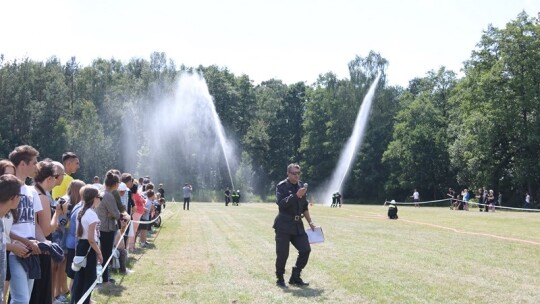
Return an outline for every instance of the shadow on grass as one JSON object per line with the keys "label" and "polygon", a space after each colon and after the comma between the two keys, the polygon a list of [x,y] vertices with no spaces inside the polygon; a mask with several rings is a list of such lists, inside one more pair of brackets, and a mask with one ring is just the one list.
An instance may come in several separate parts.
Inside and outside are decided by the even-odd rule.
{"label": "shadow on grass", "polygon": [[112,297],[117,297],[121,296],[122,292],[128,289],[120,284],[111,285],[107,284],[103,284],[96,290],[99,294],[109,296],[109,300],[111,296]]}
{"label": "shadow on grass", "polygon": [[282,290],[286,293],[289,293],[296,297],[305,297],[303,298],[319,297],[324,293],[324,289],[317,288],[303,287],[293,287],[289,286],[289,287]]}

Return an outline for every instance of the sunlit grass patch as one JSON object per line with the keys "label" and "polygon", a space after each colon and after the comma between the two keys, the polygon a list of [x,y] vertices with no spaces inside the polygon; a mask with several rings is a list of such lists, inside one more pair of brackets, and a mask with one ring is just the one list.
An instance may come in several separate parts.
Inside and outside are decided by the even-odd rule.
{"label": "sunlit grass patch", "polygon": [[[275,252],[272,224],[277,211],[276,205],[271,203],[245,204],[235,207],[214,203],[193,203],[189,212],[174,204],[168,204],[163,215],[163,227],[152,241],[154,247],[130,255],[132,274],[122,277],[116,275],[118,285],[110,292],[94,292],[93,299],[100,303],[365,303],[540,303],[540,269],[536,266],[540,253],[540,214],[502,212],[488,213],[452,211],[447,208],[424,208],[400,207],[398,220],[386,220],[386,209],[381,206],[346,205],[342,208],[334,209],[317,205],[311,208],[312,219],[324,229],[326,243],[312,245],[312,254],[302,277],[311,284],[306,288],[290,287],[284,290],[276,287],[274,274]],[[286,281],[296,258],[296,251],[291,247],[286,276]]]}

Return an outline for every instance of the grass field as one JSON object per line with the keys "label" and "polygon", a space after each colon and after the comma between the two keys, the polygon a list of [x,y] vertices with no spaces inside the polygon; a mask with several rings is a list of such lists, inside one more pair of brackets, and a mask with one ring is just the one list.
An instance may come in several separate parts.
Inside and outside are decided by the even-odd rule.
{"label": "grass field", "polygon": [[[315,205],[310,210],[314,222],[323,227],[326,239],[325,243],[312,245],[311,258],[301,277],[311,285],[306,288],[290,287],[284,290],[275,286],[274,268],[275,254],[273,221],[278,208],[274,203],[244,204],[238,207],[215,203],[191,203],[191,211],[183,211],[180,205],[169,203],[163,214],[163,226],[153,239],[150,248],[130,255],[132,273],[123,277],[116,275],[117,285],[94,290],[92,297],[98,303],[540,303],[540,213],[452,211],[447,208],[428,208],[400,207],[398,220],[386,220],[386,209],[381,206],[347,205],[337,209]],[[291,247],[286,276],[286,281],[296,258],[296,251]]]}

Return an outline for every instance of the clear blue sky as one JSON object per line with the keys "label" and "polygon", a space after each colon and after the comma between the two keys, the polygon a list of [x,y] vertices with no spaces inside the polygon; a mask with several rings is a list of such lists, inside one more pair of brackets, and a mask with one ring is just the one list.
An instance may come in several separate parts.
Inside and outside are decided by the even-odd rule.
{"label": "clear blue sky", "polygon": [[322,73],[332,71],[342,78],[348,77],[347,65],[356,55],[367,56],[370,50],[378,52],[389,61],[388,76],[390,84],[407,85],[412,78],[425,76],[426,72],[444,66],[458,73],[489,24],[502,28],[524,10],[531,16],[537,17],[540,10],[540,2],[536,0],[375,0],[371,1],[351,0],[193,0],[189,1],[173,0],[87,0],[27,1],[0,1],[0,51],[9,61],[26,57],[36,60],[44,60],[55,54],[64,64],[72,55],[85,66],[98,57],[119,59],[125,62],[134,57],[149,59],[149,55],[154,51],[164,52],[179,65],[195,66],[215,64],[226,68],[238,75],[245,73],[257,83],[272,78],[280,79],[287,83],[306,81],[310,84]]}

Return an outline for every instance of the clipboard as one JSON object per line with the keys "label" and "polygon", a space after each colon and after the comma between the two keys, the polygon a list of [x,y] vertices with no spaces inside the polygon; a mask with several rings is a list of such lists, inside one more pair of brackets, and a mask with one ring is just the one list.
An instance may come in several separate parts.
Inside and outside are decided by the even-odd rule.
{"label": "clipboard", "polygon": [[315,231],[310,228],[306,229],[306,233],[308,237],[308,240],[310,244],[321,243],[323,243],[325,239],[324,236],[323,232],[322,227],[318,226],[320,227],[315,227]]}

